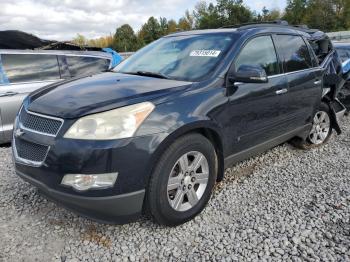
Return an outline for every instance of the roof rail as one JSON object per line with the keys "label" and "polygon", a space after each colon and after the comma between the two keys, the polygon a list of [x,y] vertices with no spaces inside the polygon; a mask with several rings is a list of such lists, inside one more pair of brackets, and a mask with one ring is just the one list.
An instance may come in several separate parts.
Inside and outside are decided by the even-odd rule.
{"label": "roof rail", "polygon": [[241,24],[231,25],[220,27],[221,28],[239,28],[249,26],[257,26],[262,25],[260,26],[271,25],[287,26],[289,25],[287,21],[283,20],[273,20],[275,21],[258,22],[245,23]]}
{"label": "roof rail", "polygon": [[303,29],[309,29],[309,27],[307,25],[303,24],[299,25],[293,25],[293,27],[295,27]]}
{"label": "roof rail", "polygon": [[307,25],[303,24],[299,25],[289,25],[289,23],[287,21],[283,20],[273,20],[275,21],[258,22],[246,23],[234,25],[224,26],[219,28],[232,28],[245,29],[257,27],[271,26],[275,27],[282,26],[299,29],[299,30],[310,31],[314,31],[317,29],[310,29]]}
{"label": "roof rail", "polygon": [[224,26],[219,28],[234,28],[238,30],[243,30],[256,28],[263,27],[282,27],[296,30],[304,32],[308,34],[314,34],[317,32],[323,32],[318,29],[312,29],[308,27],[308,26],[304,24],[298,25],[289,25],[287,21],[283,20],[277,20],[273,21],[261,22],[247,23],[230,26]]}

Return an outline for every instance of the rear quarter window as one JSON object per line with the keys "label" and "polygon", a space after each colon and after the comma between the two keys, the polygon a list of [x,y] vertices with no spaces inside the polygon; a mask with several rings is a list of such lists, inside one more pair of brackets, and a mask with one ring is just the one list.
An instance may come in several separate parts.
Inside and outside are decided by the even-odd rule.
{"label": "rear quarter window", "polygon": [[57,59],[55,55],[43,55],[39,54],[35,55],[31,54],[1,54],[2,68],[7,78],[10,83],[17,83],[30,82],[52,80],[60,79],[59,69],[58,66]]}
{"label": "rear quarter window", "polygon": [[66,59],[68,67],[71,77],[73,77],[83,75],[91,75],[99,73],[105,71],[109,68],[110,60],[101,58],[90,57],[68,56],[67,55]]}
{"label": "rear quarter window", "polygon": [[284,69],[286,73],[298,71],[308,69],[313,67],[313,64],[309,50],[309,49],[302,37],[293,35],[277,35],[275,39],[276,39],[277,48],[282,60]]}

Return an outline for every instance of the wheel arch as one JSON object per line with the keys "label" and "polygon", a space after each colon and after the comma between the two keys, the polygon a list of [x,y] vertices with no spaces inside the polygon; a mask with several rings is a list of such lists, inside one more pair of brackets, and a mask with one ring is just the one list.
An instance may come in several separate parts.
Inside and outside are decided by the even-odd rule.
{"label": "wheel arch", "polygon": [[[177,129],[165,137],[159,145],[155,151],[152,157],[151,163],[156,163],[160,158],[165,150],[177,139],[185,135],[193,133],[197,133],[202,135],[208,139],[213,145],[215,149],[218,159],[218,165],[217,182],[222,181],[224,174],[224,158],[222,137],[221,133],[218,127],[216,127],[209,121],[201,121],[189,124],[188,124]],[[154,166],[151,169],[151,174],[152,174]]]}

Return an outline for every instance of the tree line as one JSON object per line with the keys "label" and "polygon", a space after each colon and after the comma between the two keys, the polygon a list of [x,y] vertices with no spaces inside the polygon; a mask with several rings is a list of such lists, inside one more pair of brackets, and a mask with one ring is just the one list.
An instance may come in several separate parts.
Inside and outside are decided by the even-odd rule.
{"label": "tree line", "polygon": [[197,3],[193,11],[187,10],[183,16],[177,21],[163,17],[158,18],[150,17],[147,22],[142,25],[139,31],[135,32],[130,25],[125,24],[117,28],[115,34],[97,39],[88,40],[83,35],[79,35],[72,41],[80,45],[88,45],[100,47],[111,47],[119,52],[135,51],[142,47],[163,36],[174,32],[198,29],[208,29],[253,22],[263,22],[281,19],[285,20],[294,25],[307,25],[311,28],[316,28],[328,32],[333,31],[350,30],[350,0],[287,0],[287,5],[285,10],[274,9],[270,10],[265,7],[259,12],[252,11],[249,7],[246,6],[243,0],[217,0],[215,4],[211,3],[207,4],[204,0]]}

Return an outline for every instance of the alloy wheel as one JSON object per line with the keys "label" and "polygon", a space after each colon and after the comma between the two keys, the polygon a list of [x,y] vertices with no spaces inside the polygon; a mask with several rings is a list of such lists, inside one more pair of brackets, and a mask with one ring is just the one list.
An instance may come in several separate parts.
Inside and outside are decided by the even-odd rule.
{"label": "alloy wheel", "polygon": [[167,188],[168,200],[170,205],[174,210],[179,211],[186,211],[192,208],[199,202],[203,195],[208,184],[209,178],[209,165],[207,160],[205,156],[201,153],[197,151],[193,151],[185,154],[180,157],[176,162],[170,173],[168,181]]}
{"label": "alloy wheel", "polygon": [[330,119],[327,113],[323,111],[318,111],[320,112],[317,112],[313,120],[313,124],[312,129],[309,135],[309,139],[313,144],[317,145],[321,144],[326,140],[328,135],[330,131]]}

